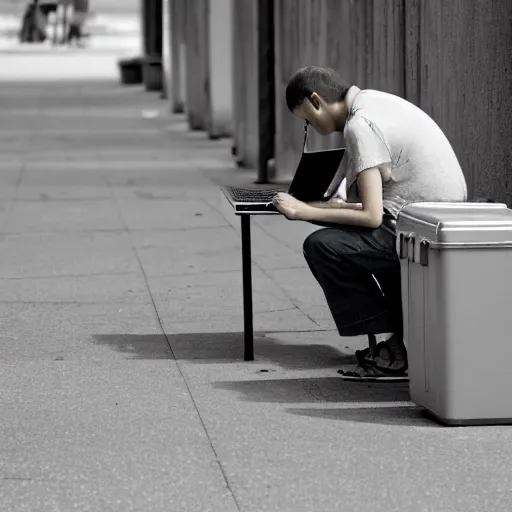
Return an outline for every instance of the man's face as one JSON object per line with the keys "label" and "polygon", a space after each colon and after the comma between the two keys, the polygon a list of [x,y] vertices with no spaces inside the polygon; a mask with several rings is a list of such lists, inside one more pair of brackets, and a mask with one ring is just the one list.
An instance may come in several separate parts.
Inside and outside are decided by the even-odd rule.
{"label": "man's face", "polygon": [[328,135],[336,131],[336,125],[333,113],[326,102],[321,99],[318,95],[314,94],[309,98],[305,98],[302,103],[293,112],[296,116],[304,120],[308,123],[321,135]]}

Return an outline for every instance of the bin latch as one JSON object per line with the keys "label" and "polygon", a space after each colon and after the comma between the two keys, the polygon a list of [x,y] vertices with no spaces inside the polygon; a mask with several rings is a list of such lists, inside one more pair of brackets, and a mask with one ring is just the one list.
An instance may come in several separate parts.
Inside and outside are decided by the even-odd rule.
{"label": "bin latch", "polygon": [[428,256],[430,243],[427,239],[423,239],[420,244],[419,258],[419,262],[421,266],[428,266]]}
{"label": "bin latch", "polygon": [[398,253],[399,259],[406,259],[408,255],[407,252],[407,239],[405,234],[404,233],[400,233],[398,237],[397,244]]}
{"label": "bin latch", "polygon": [[410,233],[405,237],[406,257],[408,260],[414,262],[415,260],[415,247],[416,237],[415,233]]}
{"label": "bin latch", "polygon": [[407,259],[412,262],[418,263],[422,266],[428,266],[428,254],[430,245],[430,241],[423,238],[419,244],[416,243],[418,237],[416,233],[409,233],[408,235],[400,234],[399,239],[399,257],[402,259]]}

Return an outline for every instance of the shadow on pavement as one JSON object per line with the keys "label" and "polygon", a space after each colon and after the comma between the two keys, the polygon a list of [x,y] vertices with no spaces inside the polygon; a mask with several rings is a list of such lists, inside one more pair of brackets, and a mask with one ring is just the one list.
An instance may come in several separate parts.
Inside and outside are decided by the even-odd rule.
{"label": "shadow on pavement", "polygon": [[94,344],[107,346],[116,351],[128,355],[128,359],[139,360],[172,359],[172,352],[163,334],[154,334],[150,335],[140,334],[106,334],[93,336]]}
{"label": "shadow on pavement", "polygon": [[[174,352],[174,357],[178,360],[183,360],[203,364],[220,364],[232,362],[237,363],[243,361],[244,335],[240,332],[229,332],[227,333],[195,333],[156,335],[158,334],[144,335],[131,334],[99,335],[94,336],[95,343],[110,346],[117,351],[132,355],[134,359],[152,359],[165,357],[172,358]],[[344,353],[329,345],[300,343],[302,344],[282,343],[263,332],[256,332],[254,340],[256,361],[274,363],[284,368],[293,369],[311,369],[334,368],[346,364],[352,364],[355,360],[353,355]],[[165,355],[161,353],[164,344],[167,349]],[[274,336],[280,332],[273,331]],[[289,330],[282,333],[290,334]]]}
{"label": "shadow on pavement", "polygon": [[[283,368],[292,369],[311,369],[334,368],[344,364],[352,364],[355,360],[353,354],[346,354],[332,346],[318,343],[310,344],[306,342],[298,343],[282,342],[274,337],[282,333],[290,335],[290,331],[272,331],[271,333],[261,332],[254,332],[254,348],[256,361],[274,363]],[[225,333],[168,334],[167,337],[177,359],[184,360],[205,364],[226,363],[231,361],[238,362],[243,359],[244,336],[242,332]],[[302,333],[297,333],[298,337]]]}
{"label": "shadow on pavement", "polygon": [[340,421],[400,426],[426,427],[433,428],[445,428],[432,419],[430,415],[419,407],[412,405],[405,405],[404,406],[374,407],[332,408],[327,409],[313,408],[289,408],[285,410],[292,414],[314,418],[336,420]]}
{"label": "shadow on pavement", "polygon": [[[362,402],[406,402],[410,400],[408,384],[377,384],[347,383],[337,377],[321,377],[319,378],[282,379],[266,379],[246,381],[229,381],[213,383],[215,388],[238,392],[244,401],[273,403],[327,402],[343,403]],[[290,412],[302,411],[307,412],[311,411],[312,416],[318,412],[323,414],[324,410],[312,409],[291,409]],[[339,410],[327,409],[324,414],[337,413],[347,409]]]}
{"label": "shadow on pavement", "polygon": [[[430,426],[432,422],[423,415],[418,408],[411,406],[408,383],[361,383],[345,382],[334,373],[335,367],[353,360],[353,356],[347,355],[331,346],[318,344],[312,345],[283,343],[258,331],[255,335],[255,349],[258,366],[253,366],[255,373],[262,377],[251,380],[223,381],[212,383],[213,388],[237,393],[239,400],[251,402],[292,404],[297,403],[363,403],[367,404],[389,402],[406,403],[402,406],[346,408],[333,409],[303,408],[290,408],[286,411],[297,415],[344,421],[396,425]],[[202,364],[213,364],[240,363],[250,365],[254,363],[243,363],[243,332],[225,333],[197,333],[166,335],[143,335],[127,334],[94,336],[95,343],[108,346],[137,360],[170,359],[182,360]],[[333,377],[273,378],[281,371],[275,367],[268,370],[260,368],[262,360],[276,365],[286,370],[316,370],[333,368]]]}

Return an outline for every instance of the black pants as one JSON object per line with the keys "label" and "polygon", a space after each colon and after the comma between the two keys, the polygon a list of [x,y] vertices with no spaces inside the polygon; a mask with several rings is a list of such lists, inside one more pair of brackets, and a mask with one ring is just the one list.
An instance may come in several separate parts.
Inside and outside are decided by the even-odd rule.
{"label": "black pants", "polygon": [[353,336],[367,334],[394,333],[401,337],[403,332],[402,317],[400,266],[395,247],[396,237],[383,227],[371,230],[341,226],[322,229],[312,233],[305,241],[303,249],[307,263],[323,290],[340,336]]}
{"label": "black pants", "polygon": [[79,42],[80,42],[82,34],[81,33],[81,29],[80,25],[76,24],[70,24],[67,40],[68,42],[72,42],[73,39],[75,39]]}

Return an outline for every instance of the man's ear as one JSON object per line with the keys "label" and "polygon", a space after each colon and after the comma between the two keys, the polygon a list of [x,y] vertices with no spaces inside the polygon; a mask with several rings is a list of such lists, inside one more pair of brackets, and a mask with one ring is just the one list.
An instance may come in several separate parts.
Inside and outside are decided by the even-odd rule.
{"label": "man's ear", "polygon": [[320,98],[316,92],[313,92],[309,98],[309,100],[313,107],[317,110],[320,108]]}

